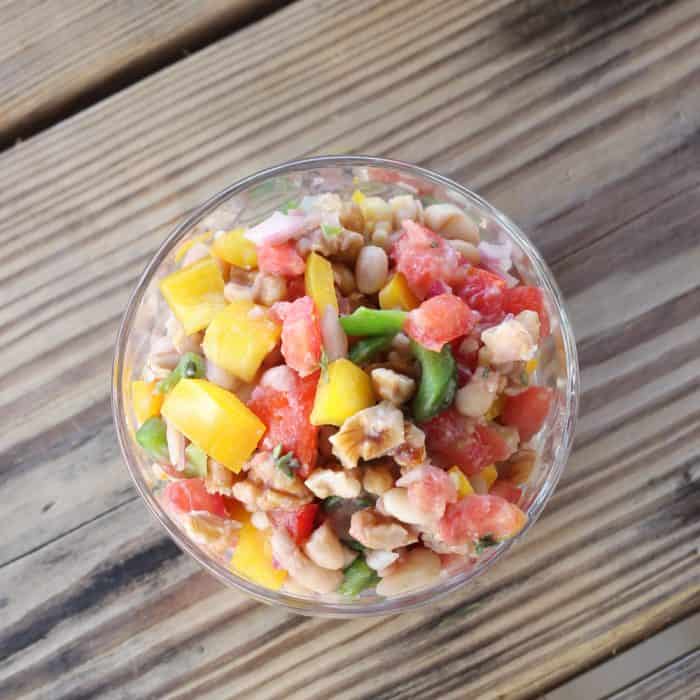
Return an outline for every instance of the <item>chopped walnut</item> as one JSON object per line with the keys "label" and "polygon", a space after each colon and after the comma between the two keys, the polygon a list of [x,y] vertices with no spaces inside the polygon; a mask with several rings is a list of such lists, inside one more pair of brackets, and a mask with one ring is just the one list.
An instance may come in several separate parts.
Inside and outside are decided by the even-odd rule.
{"label": "chopped walnut", "polygon": [[527,328],[519,321],[514,318],[508,318],[499,324],[482,332],[481,339],[490,353],[491,361],[496,364],[529,360],[535,355],[537,348],[537,342],[531,335]]}
{"label": "chopped walnut", "polygon": [[[325,257],[347,262],[354,262],[359,252],[364,245],[365,240],[363,235],[354,231],[343,229],[337,235],[327,236],[319,228],[312,231],[299,241],[298,246],[299,251],[308,245],[308,250],[317,252]],[[307,241],[303,245],[301,241]]]}
{"label": "chopped walnut", "polygon": [[404,441],[403,413],[389,402],[383,401],[378,405],[362,410],[345,420],[339,431],[330,438],[334,454],[346,469],[356,468],[359,459],[370,460],[386,455]]}
{"label": "chopped walnut", "polygon": [[266,486],[281,492],[304,498],[310,499],[310,495],[301,478],[293,472],[291,477],[275,465],[275,460],[270,452],[258,452],[247,462],[249,480]]}
{"label": "chopped walnut", "polygon": [[419,466],[426,461],[425,433],[413,423],[406,421],[404,424],[404,441],[391,452],[393,459],[402,467],[402,471],[409,470]]}
{"label": "chopped walnut", "polygon": [[233,472],[212,458],[208,458],[205,482],[206,490],[210,493],[218,493],[229,496],[233,495],[232,490],[235,480],[235,476]]}
{"label": "chopped walnut", "polygon": [[357,232],[363,233],[365,224],[364,216],[360,207],[355,202],[347,201],[341,205],[339,216],[341,225],[346,229]]}
{"label": "chopped walnut", "polygon": [[417,537],[412,528],[389,517],[381,515],[369,508],[355,512],[352,516],[349,534],[366,547],[372,549],[390,551],[417,541]]}
{"label": "chopped walnut", "polygon": [[371,371],[371,377],[373,386],[376,394],[382,399],[388,401],[394,405],[399,406],[408,401],[414,394],[416,387],[416,382],[412,378],[389,369],[383,368],[376,368]]}
{"label": "chopped walnut", "polygon": [[267,306],[271,306],[275,303],[287,299],[287,286],[285,278],[277,275],[267,273],[259,272],[252,287],[253,299],[257,302]]}
{"label": "chopped walnut", "polygon": [[364,467],[363,486],[364,490],[371,494],[380,496],[393,487],[395,479],[392,467],[388,460],[383,462],[368,464]]}
{"label": "chopped walnut", "polygon": [[326,468],[318,468],[311,473],[304,483],[307,488],[318,498],[326,498],[330,496],[338,496],[342,498],[354,498],[360,495],[362,486],[358,478],[350,471],[341,469],[337,470]]}

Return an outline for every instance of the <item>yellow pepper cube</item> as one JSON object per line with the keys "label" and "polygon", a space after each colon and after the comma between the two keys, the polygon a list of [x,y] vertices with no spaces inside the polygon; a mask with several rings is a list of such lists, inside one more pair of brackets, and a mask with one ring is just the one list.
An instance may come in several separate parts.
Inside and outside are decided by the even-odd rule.
{"label": "yellow pepper cube", "polygon": [[276,590],[281,587],[287,576],[287,572],[274,566],[269,536],[264,532],[257,530],[248,519],[240,530],[238,543],[235,548],[229,567],[235,572],[269,589]]}
{"label": "yellow pepper cube", "polygon": [[139,380],[132,382],[132,398],[135,415],[139,426],[151,417],[155,417],[159,415],[163,401],[165,395],[155,392],[157,381],[148,382]]}
{"label": "yellow pepper cube", "polygon": [[248,300],[237,300],[218,312],[209,325],[205,333],[203,344],[204,353],[208,359],[246,382],[252,381],[264,359],[277,343],[281,333],[281,326],[271,319],[267,308],[256,304]]}
{"label": "yellow pepper cube", "polygon": [[481,470],[478,474],[484,481],[488,490],[490,489],[498,478],[498,472],[494,464],[488,466]]}
{"label": "yellow pepper cube", "polygon": [[485,419],[490,421],[493,420],[500,415],[502,410],[505,403],[505,397],[502,395],[495,398],[490,407],[485,415]]}
{"label": "yellow pepper cube", "polygon": [[320,319],[328,305],[332,306],[338,313],[338,303],[335,291],[334,278],[332,266],[330,262],[316,252],[312,252],[308,257],[306,261],[305,278],[305,288],[306,294],[312,298],[314,302]]}
{"label": "yellow pepper cube", "polygon": [[460,499],[475,493],[473,488],[467,477],[458,466],[453,466],[448,470],[448,474],[453,482],[457,490],[458,496]]}
{"label": "yellow pepper cube", "polygon": [[366,196],[360,190],[356,189],[352,195],[352,201],[356,204],[360,206],[365,202]]}
{"label": "yellow pepper cube", "polygon": [[381,309],[399,309],[409,311],[419,306],[420,302],[417,298],[411,291],[403,274],[397,272],[382,289],[379,293],[379,304]]}
{"label": "yellow pepper cube", "polygon": [[533,374],[536,370],[538,365],[538,361],[536,357],[527,362],[525,366],[525,370],[529,376]]}
{"label": "yellow pepper cube", "polygon": [[178,430],[199,447],[208,455],[235,473],[239,473],[243,465],[256,448],[266,429],[261,420],[234,394],[206,380],[185,378],[180,380],[172,390],[167,394],[161,410],[162,415]]}
{"label": "yellow pepper cube", "polygon": [[229,263],[235,266],[249,270],[257,268],[257,253],[255,244],[245,238],[245,228],[236,228],[215,238],[212,247],[213,252],[216,256]]}
{"label": "yellow pepper cube", "polygon": [[327,369],[319,380],[313,408],[310,419],[311,425],[330,425],[341,426],[346,419],[358,412],[375,404],[375,396],[369,375],[356,365],[344,357],[329,364]]}
{"label": "yellow pepper cube", "polygon": [[207,327],[214,315],[226,306],[224,295],[224,280],[218,263],[213,257],[208,256],[164,278],[160,284],[161,291],[169,306],[184,329],[187,335],[191,335]]}

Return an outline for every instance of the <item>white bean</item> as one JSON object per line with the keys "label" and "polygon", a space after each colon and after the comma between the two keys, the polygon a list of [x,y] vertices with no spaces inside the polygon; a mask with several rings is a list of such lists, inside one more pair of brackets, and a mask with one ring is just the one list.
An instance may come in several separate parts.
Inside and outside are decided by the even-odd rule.
{"label": "white bean", "polygon": [[343,546],[327,520],[319,527],[314,530],[304,546],[304,552],[314,563],[323,568],[333,570],[338,570],[344,567],[344,555]]}
{"label": "white bean", "polygon": [[335,284],[343,295],[347,296],[356,290],[355,280],[353,272],[345,265],[341,263],[333,263],[332,265]]}
{"label": "white bean", "polygon": [[424,214],[425,224],[434,231],[449,239],[458,239],[478,245],[480,241],[479,229],[473,220],[461,209],[454,204],[443,203],[432,205],[426,208]]}
{"label": "white bean", "polygon": [[411,195],[399,195],[389,199],[389,204],[392,210],[393,216],[393,222],[395,229],[399,229],[406,218],[413,221],[422,222],[423,214],[421,201],[416,199]]}
{"label": "white bean", "polygon": [[494,371],[489,371],[479,368],[467,384],[458,390],[455,399],[455,406],[458,412],[467,417],[480,418],[487,413],[496,397],[500,383],[500,375]]}
{"label": "white bean", "polygon": [[329,361],[331,362],[347,356],[348,352],[348,339],[339,321],[338,313],[333,306],[328,305],[324,311],[321,320],[321,331],[324,348]]}
{"label": "white bean", "polygon": [[341,572],[322,568],[316,564],[300,551],[287,533],[281,530],[274,530],[270,540],[274,557],[293,579],[306,588],[317,593],[326,594],[335,591],[342,581],[343,576]]}
{"label": "white bean", "polygon": [[388,273],[388,258],[385,251],[377,246],[365,246],[361,250],[358,256],[356,264],[355,273],[358,289],[365,294],[372,294],[378,292],[384,285],[387,279]]}
{"label": "white bean", "polygon": [[408,498],[408,491],[406,488],[396,487],[386,492],[381,496],[382,506],[383,510],[391,516],[402,522],[410,524],[423,525],[430,523],[432,520],[432,514],[421,510],[414,505]]}
{"label": "white bean", "polygon": [[417,548],[408,552],[403,560],[392,567],[391,573],[380,581],[376,588],[377,595],[391,596],[428,585],[439,578],[441,569],[441,563],[438,555],[424,548]]}
{"label": "white bean", "polygon": [[478,248],[473,243],[458,239],[449,239],[447,242],[451,247],[459,253],[472,265],[479,265],[481,258],[481,254]]}

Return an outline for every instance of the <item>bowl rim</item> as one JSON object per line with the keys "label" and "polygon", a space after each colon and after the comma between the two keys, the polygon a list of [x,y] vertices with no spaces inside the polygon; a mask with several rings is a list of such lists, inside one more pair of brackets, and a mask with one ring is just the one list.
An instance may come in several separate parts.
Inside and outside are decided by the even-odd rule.
{"label": "bowl rim", "polygon": [[[486,571],[516,543],[520,542],[538,519],[561,477],[571,451],[578,412],[580,389],[580,377],[577,350],[572,327],[562,295],[552,273],[538,251],[524,232],[505,215],[473,191],[447,177],[418,165],[386,158],[358,155],[339,156],[328,155],[292,160],[260,170],[236,181],[213,195],[184,218],[163,241],[149,261],[131,293],[118,330],[112,369],[111,405],[114,423],[121,454],[134,485],[153,516],[165,529],[178,547],[194,558],[204,569],[224,584],[239,590],[259,601],[279,606],[296,614],[341,618],[363,617],[393,614],[415,609],[433,603],[462,587]],[[237,193],[271,177],[323,167],[375,167],[395,170],[454,190],[492,216],[525,253],[542,285],[556,304],[560,319],[567,373],[566,410],[561,443],[556,447],[555,456],[544,482],[526,510],[528,520],[522,531],[515,537],[502,544],[488,556],[482,556],[472,568],[439,580],[435,585],[376,602],[339,603],[318,600],[264,588],[236,574],[208,555],[182,532],[158,502],[145,482],[139,466],[131,462],[130,451],[133,447],[128,430],[123,399],[122,367],[132,322],[150,282],[167,256],[184,235],[203,218]]]}

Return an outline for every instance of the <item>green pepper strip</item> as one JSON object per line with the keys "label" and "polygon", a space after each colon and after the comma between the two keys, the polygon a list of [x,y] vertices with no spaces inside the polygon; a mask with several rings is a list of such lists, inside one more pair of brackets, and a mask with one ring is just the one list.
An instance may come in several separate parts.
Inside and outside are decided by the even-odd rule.
{"label": "green pepper strip", "polygon": [[197,477],[202,478],[206,478],[207,464],[207,455],[202,449],[193,443],[191,443],[185,448],[185,453],[188,467],[187,472],[188,478]]}
{"label": "green pepper strip", "polygon": [[143,423],[136,433],[136,440],[155,461],[169,461],[166,434],[166,426],[164,420],[158,417],[152,417]]}
{"label": "green pepper strip", "polygon": [[413,417],[419,422],[426,421],[448,407],[453,400],[457,387],[457,380],[456,363],[453,357],[450,346],[446,344],[439,353],[430,350],[411,340],[411,348],[414,355],[421,365],[421,379],[419,387],[412,404]]}
{"label": "green pepper strip", "polygon": [[357,336],[371,336],[395,334],[401,331],[408,312],[397,310],[380,310],[372,309],[362,306],[357,309],[350,315],[341,317],[340,322],[343,329],[348,335]]}
{"label": "green pepper strip", "polygon": [[169,373],[166,377],[159,382],[156,388],[156,393],[167,393],[173,389],[182,378],[201,378],[205,376],[205,365],[203,357],[193,352],[188,352],[181,357],[176,368]]}
{"label": "green pepper strip", "polygon": [[358,365],[367,364],[379,353],[386,350],[390,347],[395,334],[386,334],[388,335],[374,336],[362,339],[355,343],[349,352],[349,359],[354,363]]}
{"label": "green pepper strip", "polygon": [[339,588],[338,592],[346,596],[352,597],[356,596],[364,589],[377,584],[380,578],[375,571],[368,566],[363,556],[358,556],[344,571],[344,579]]}

